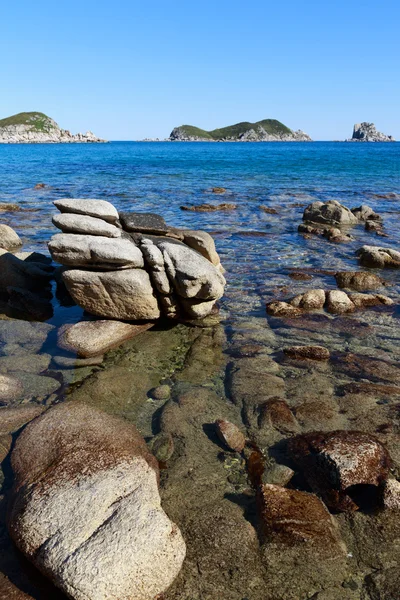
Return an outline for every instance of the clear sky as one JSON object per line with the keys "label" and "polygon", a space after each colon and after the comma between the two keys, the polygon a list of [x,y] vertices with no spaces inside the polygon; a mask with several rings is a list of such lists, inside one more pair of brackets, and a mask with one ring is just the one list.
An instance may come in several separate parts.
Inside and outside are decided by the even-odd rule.
{"label": "clear sky", "polygon": [[140,139],[146,137],[167,137],[174,126],[187,123],[210,129],[245,120],[253,121],[275,117],[293,129],[302,128],[315,139],[343,139],[350,136],[354,122],[373,121],[378,129],[400,140],[400,3],[396,0],[275,0],[184,0],[72,0],[58,2],[46,0],[2,2],[0,45],[0,118],[19,112],[37,110],[52,116],[61,126],[74,132],[90,130],[107,139]]}

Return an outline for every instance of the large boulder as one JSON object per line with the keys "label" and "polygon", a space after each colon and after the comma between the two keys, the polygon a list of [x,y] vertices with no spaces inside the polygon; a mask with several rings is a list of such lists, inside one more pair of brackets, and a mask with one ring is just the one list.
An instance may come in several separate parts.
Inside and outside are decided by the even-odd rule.
{"label": "large boulder", "polygon": [[384,280],[375,274],[365,271],[344,271],[335,273],[335,277],[338,287],[352,289],[362,292],[363,291],[374,289],[384,286],[385,284]]}
{"label": "large boulder", "polygon": [[0,248],[6,250],[12,250],[17,248],[21,246],[22,242],[20,238],[16,232],[12,228],[5,224],[0,224]]}
{"label": "large boulder", "polygon": [[17,440],[11,460],[15,478],[8,519],[10,533],[18,548],[46,575],[73,600],[153,600],[166,590],[179,572],[185,555],[185,544],[177,526],[171,522],[161,507],[158,489],[158,465],[154,457],[148,452],[145,442],[133,425],[102,413],[80,403],[65,403],[52,408],[27,426]]}
{"label": "large boulder", "polygon": [[49,282],[53,274],[53,269],[41,263],[32,262],[21,259],[9,252],[0,248],[0,293],[6,293],[9,287],[26,289],[32,291],[42,290]]}
{"label": "large boulder", "polygon": [[379,268],[400,268],[400,252],[389,248],[365,245],[356,252],[361,265],[368,267]]}
{"label": "large boulder", "polygon": [[318,201],[313,203],[306,207],[303,216],[303,220],[307,222],[312,222],[338,226],[352,226],[358,224],[358,218],[351,212],[352,211],[335,200],[332,200],[325,203]]}
{"label": "large boulder", "polygon": [[114,224],[118,221],[118,212],[114,206],[108,201],[94,199],[61,199],[53,202],[53,203],[61,213],[70,213],[89,216],[101,219],[107,222]]}
{"label": "large boulder", "polygon": [[65,233],[87,234],[92,235],[103,236],[111,238],[116,238],[121,237],[121,230],[116,226],[101,219],[84,215],[78,215],[69,213],[58,215],[54,215],[52,220],[53,224]]}
{"label": "large boulder", "polygon": [[130,269],[106,272],[87,271],[74,269],[64,271],[62,278],[68,291],[76,303],[90,313],[105,318],[111,318],[119,320],[154,320],[160,317],[160,310],[147,272],[141,269]]}

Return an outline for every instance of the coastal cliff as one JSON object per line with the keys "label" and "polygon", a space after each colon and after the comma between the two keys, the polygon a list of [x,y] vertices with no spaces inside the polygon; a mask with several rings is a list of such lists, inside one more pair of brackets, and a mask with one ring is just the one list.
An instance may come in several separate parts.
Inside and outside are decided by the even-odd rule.
{"label": "coastal cliff", "polygon": [[290,129],[279,121],[272,119],[267,119],[253,123],[244,122],[211,131],[207,131],[191,125],[184,125],[174,128],[169,137],[169,141],[239,141],[243,142],[248,141],[312,141],[310,137],[304,132],[300,130],[294,131]]}
{"label": "coastal cliff", "polygon": [[0,143],[102,143],[106,141],[95,136],[92,132],[72,134],[67,130],[61,129],[57,123],[52,119],[44,114],[39,112],[29,112],[25,113],[19,113],[10,117],[0,120]]}
{"label": "coastal cliff", "polygon": [[352,138],[346,141],[357,142],[394,142],[395,140],[393,137],[382,133],[378,131],[373,123],[363,122],[362,123],[354,125]]}

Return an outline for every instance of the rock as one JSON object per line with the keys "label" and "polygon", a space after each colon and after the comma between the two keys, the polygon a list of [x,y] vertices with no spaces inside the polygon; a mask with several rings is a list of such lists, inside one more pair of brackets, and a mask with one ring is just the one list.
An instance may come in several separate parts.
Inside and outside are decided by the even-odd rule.
{"label": "rock", "polygon": [[26,352],[32,353],[40,350],[49,333],[54,329],[54,326],[46,323],[33,323],[26,321],[10,320],[0,321],[0,346],[3,344],[8,345],[13,344],[17,344],[25,347]]}
{"label": "rock", "polygon": [[0,405],[6,405],[11,402],[18,400],[22,398],[24,394],[24,387],[20,381],[16,378],[11,376],[5,375],[0,375]]}
{"label": "rock", "polygon": [[8,287],[25,289],[31,291],[43,290],[46,286],[52,277],[53,269],[39,263],[35,263],[21,260],[9,252],[0,248],[0,292],[6,293]]}
{"label": "rock", "polygon": [[167,272],[177,294],[183,298],[203,300],[216,300],[222,297],[224,290],[225,280],[221,273],[206,259],[183,244],[172,241],[164,240],[157,243],[159,249],[162,251]]}
{"label": "rock", "polygon": [[324,290],[320,289],[313,289],[315,290],[310,290],[305,293],[295,297],[290,302],[291,305],[305,310],[315,310],[323,308],[326,299],[326,295]]}
{"label": "rock", "polygon": [[372,208],[367,205],[362,205],[359,207],[351,209],[351,212],[357,217],[358,221],[364,222],[369,221],[380,221],[382,220],[379,214],[376,213]]}
{"label": "rock", "polygon": [[383,508],[390,510],[400,510],[400,482],[395,479],[388,479],[385,483],[383,489]]}
{"label": "rock", "polygon": [[14,256],[25,262],[46,265],[51,265],[52,259],[48,256],[38,252],[33,251],[31,252],[27,251],[27,252],[18,251],[20,252],[13,252]]}
{"label": "rock", "polygon": [[263,483],[267,484],[271,484],[284,487],[287,485],[294,475],[294,471],[288,466],[279,464],[275,464],[272,468],[265,470],[262,477]]}
{"label": "rock", "polygon": [[150,448],[157,460],[163,463],[167,462],[172,456],[174,452],[174,443],[172,435],[169,433],[160,433],[153,438],[150,443]]}
{"label": "rock", "polygon": [[60,388],[61,384],[60,380],[50,376],[46,376],[42,374],[30,373],[26,371],[16,370],[11,373],[21,382],[25,391],[24,398],[30,400],[34,399],[38,401],[42,401],[50,395],[57,391]]}
{"label": "rock", "polygon": [[326,295],[327,300],[326,303],[326,308],[328,312],[335,314],[340,314],[352,312],[355,310],[355,306],[349,297],[345,292],[338,290],[329,290]]}
{"label": "rock", "polygon": [[357,217],[346,207],[341,204],[338,201],[332,200],[325,203],[318,201],[313,203],[306,207],[303,216],[303,220],[307,222],[318,223],[340,226],[351,226],[358,223]]}
{"label": "rock", "polygon": [[16,362],[15,356],[8,356],[0,357],[0,373],[10,373],[17,370],[26,372],[38,374],[48,369],[50,363],[51,357],[49,354],[25,354],[27,355],[20,356]]}
{"label": "rock", "polygon": [[234,204],[230,203],[223,203],[218,205],[206,204],[208,203],[195,206],[180,206],[181,210],[189,211],[202,212],[208,212],[223,211],[234,210],[238,207]]}
{"label": "rock", "polygon": [[346,243],[355,239],[351,236],[343,233],[339,228],[335,227],[328,227],[330,228],[325,228],[324,233],[323,235],[330,241],[334,243]]}
{"label": "rock", "polygon": [[0,408],[0,435],[3,435],[13,433],[19,429],[28,422],[32,420],[43,412],[44,406],[24,404],[12,408],[6,407]]}
{"label": "rock", "polygon": [[220,264],[220,260],[215,248],[215,244],[213,238],[207,233],[203,231],[187,231],[183,231],[184,237],[183,242],[188,246],[198,252],[208,260],[214,265],[217,266]]}
{"label": "rock", "polygon": [[392,300],[388,297],[384,295],[380,294],[371,294],[357,293],[349,294],[350,301],[352,301],[356,308],[360,308],[374,306],[384,305],[389,306],[394,304]]}
{"label": "rock", "polygon": [[60,356],[56,355],[52,357],[53,363],[60,367],[64,369],[69,369],[82,368],[92,366],[96,366],[102,364],[104,360],[104,356],[102,355],[95,356],[88,358],[81,358],[65,356]]}
{"label": "rock", "polygon": [[388,237],[388,236],[384,231],[382,224],[380,221],[371,220],[367,220],[365,223],[365,230],[370,232],[374,232],[378,235],[384,237]]}
{"label": "rock", "polygon": [[380,277],[373,273],[368,272],[347,271],[343,272],[337,272],[335,275],[336,282],[338,287],[352,289],[359,291],[365,291],[379,288],[385,285],[385,281]]}
{"label": "rock", "polygon": [[259,209],[268,214],[278,214],[278,211],[274,208],[265,205],[261,205],[260,204]]}
{"label": "rock", "polygon": [[11,459],[15,478],[8,518],[10,533],[18,548],[67,595],[75,600],[152,600],[167,589],[180,570],[185,554],[185,545],[178,528],[168,518],[161,507],[157,483],[158,469],[154,457],[148,453],[144,440],[133,425],[102,413],[79,403],[65,403],[56,406],[27,426],[17,440]]}
{"label": "rock", "polygon": [[110,238],[117,238],[121,237],[121,231],[118,227],[99,218],[83,215],[79,215],[68,213],[58,215],[54,215],[52,220],[53,224],[65,233],[85,234],[92,235],[102,236]]}
{"label": "rock", "polygon": [[372,435],[356,431],[339,431],[324,433],[314,432],[298,436],[289,441],[288,451],[290,455],[302,471],[313,491],[322,497],[327,506],[334,510],[343,511],[356,511],[359,507],[351,495],[354,486],[379,486],[387,479],[391,462],[386,448]]}
{"label": "rock", "polygon": [[315,550],[320,557],[329,558],[346,555],[346,548],[340,537],[337,525],[324,504],[313,494],[296,490],[291,490],[272,484],[265,484],[261,486],[259,495],[260,509],[260,515],[265,535],[268,541],[283,544],[283,546],[299,546],[303,548],[307,547]]}
{"label": "rock", "polygon": [[322,360],[329,360],[330,356],[330,352],[327,348],[320,346],[293,346],[291,347],[287,347],[283,349],[284,354],[291,358],[303,360],[303,359]]}
{"label": "rock", "polygon": [[281,398],[273,398],[264,403],[260,408],[260,415],[259,422],[260,428],[273,427],[282,433],[288,434],[289,433],[298,433],[300,429],[299,425],[286,401]]}
{"label": "rock", "polygon": [[17,204],[0,202],[0,212],[16,212],[21,210],[20,206]]}
{"label": "rock", "polygon": [[223,444],[233,451],[240,452],[244,449],[245,443],[245,437],[238,427],[232,423],[224,419],[218,419],[215,423],[216,431],[219,438]]}
{"label": "rock", "polygon": [[225,188],[221,187],[213,187],[211,191],[216,194],[222,194],[226,193],[227,190]]}
{"label": "rock", "polygon": [[22,246],[22,241],[16,232],[12,228],[5,224],[0,224],[0,249],[8,250],[12,250],[21,246]]}
{"label": "rock", "polygon": [[43,297],[38,294],[22,288],[7,286],[8,300],[8,306],[22,314],[25,318],[27,317],[39,321],[46,321],[52,318],[54,313],[52,304],[50,298]]}
{"label": "rock", "polygon": [[398,595],[398,591],[400,588],[400,574],[397,564],[396,566],[371,573],[365,579],[365,595],[361,595],[361,600],[395,600]]}
{"label": "rock", "polygon": [[377,131],[375,126],[373,123],[364,122],[354,125],[352,138],[346,141],[357,142],[395,142],[394,138]]}
{"label": "rock", "polygon": [[142,253],[132,240],[128,239],[112,239],[108,237],[93,235],[83,235],[65,234],[61,233],[53,236],[48,245],[51,254],[54,261],[66,266],[83,267],[87,266],[99,269],[111,269],[115,270],[119,268],[144,268],[144,262]]}
{"label": "rock", "polygon": [[273,301],[266,304],[266,310],[268,315],[279,317],[289,317],[291,318],[300,316],[302,314],[302,310],[299,308],[297,308],[286,302],[278,301]]}
{"label": "rock", "polygon": [[373,246],[364,246],[357,251],[357,255],[359,258],[360,264],[367,267],[380,268],[400,268],[400,253],[399,251],[388,248]]}
{"label": "rock", "polygon": [[170,397],[171,393],[171,389],[169,385],[164,384],[151,389],[149,392],[149,396],[154,399],[159,400],[166,400]]}
{"label": "rock", "polygon": [[108,201],[93,199],[62,199],[52,202],[61,213],[70,213],[88,216],[98,218],[110,223],[115,224],[118,220],[119,217],[118,212],[114,206]]}
{"label": "rock", "polygon": [[57,343],[59,347],[70,352],[74,352],[80,357],[85,358],[98,357],[106,352],[152,327],[153,323],[148,323],[137,325],[110,320],[98,320],[94,321],[84,321],[71,325],[65,325],[61,327],[58,333],[58,339]]}
{"label": "rock", "polygon": [[166,235],[169,229],[170,229],[166,223],[163,217],[157,214],[151,213],[121,212],[119,215],[123,229],[130,232],[139,232],[157,235]]}
{"label": "rock", "polygon": [[33,189],[36,190],[43,189],[47,187],[45,183],[39,183],[35,184],[35,185]]}
{"label": "rock", "polygon": [[292,272],[287,275],[292,279],[298,281],[309,281],[313,279],[312,275],[306,273],[296,272]]}
{"label": "rock", "polygon": [[153,320],[159,318],[160,314],[157,301],[152,288],[149,276],[144,270],[136,269],[127,269],[122,271],[102,272],[92,272],[80,270],[68,270],[63,272],[63,279],[68,291],[76,303],[90,313],[102,317],[126,320]]}

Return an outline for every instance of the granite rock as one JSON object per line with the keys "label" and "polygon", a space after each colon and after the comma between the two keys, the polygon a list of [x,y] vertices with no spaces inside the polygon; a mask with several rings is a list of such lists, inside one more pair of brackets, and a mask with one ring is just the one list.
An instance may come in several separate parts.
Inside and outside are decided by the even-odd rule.
{"label": "granite rock", "polygon": [[54,215],[52,221],[54,225],[65,233],[85,234],[92,235],[102,236],[110,238],[117,238],[121,237],[121,231],[118,227],[99,218],[85,215],[80,215],[69,213],[68,213]]}
{"label": "granite rock", "polygon": [[375,246],[369,246],[365,245],[356,252],[361,265],[368,267],[379,268],[400,268],[400,252],[394,249]]}
{"label": "granite rock", "polygon": [[5,224],[0,224],[0,249],[8,250],[12,250],[21,246],[22,246],[22,241],[16,232],[12,228]]}
{"label": "granite rock", "polygon": [[143,268],[144,262],[142,253],[132,240],[119,238],[115,239],[108,237],[93,235],[77,235],[65,233],[53,235],[48,245],[51,254],[54,261],[66,266],[83,267],[111,269],[116,270],[120,268]]}
{"label": "granite rock", "polygon": [[52,202],[61,213],[70,213],[88,216],[98,218],[110,223],[115,224],[118,220],[118,212],[114,206],[108,201],[93,199],[62,199]]}
{"label": "granite rock", "polygon": [[351,212],[352,211],[335,200],[332,200],[325,203],[318,201],[313,203],[306,207],[303,216],[303,220],[307,222],[327,224],[337,226],[349,226],[356,225],[358,221],[357,217]]}

